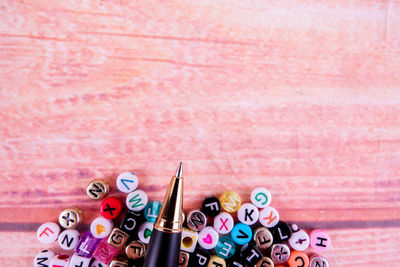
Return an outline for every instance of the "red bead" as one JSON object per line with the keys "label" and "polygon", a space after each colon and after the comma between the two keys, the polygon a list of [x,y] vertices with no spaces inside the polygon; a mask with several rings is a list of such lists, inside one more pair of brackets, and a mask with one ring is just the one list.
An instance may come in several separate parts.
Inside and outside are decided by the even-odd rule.
{"label": "red bead", "polygon": [[100,212],[103,217],[109,219],[113,219],[117,217],[121,211],[122,209],[122,205],[119,199],[118,199],[114,197],[110,197],[103,200],[100,206]]}

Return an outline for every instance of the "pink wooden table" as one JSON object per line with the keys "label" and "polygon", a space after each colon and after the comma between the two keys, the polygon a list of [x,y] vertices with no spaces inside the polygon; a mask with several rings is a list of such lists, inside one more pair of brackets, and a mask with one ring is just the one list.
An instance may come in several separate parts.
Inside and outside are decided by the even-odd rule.
{"label": "pink wooden table", "polygon": [[282,220],[294,222],[305,228],[325,228],[332,237],[333,249],[324,254],[333,266],[397,266],[400,253],[400,6],[399,0],[335,1],[208,1],[15,1],[1,0],[0,8],[0,266],[31,266],[34,255],[43,247],[35,238],[35,230],[40,223],[55,219],[63,208],[76,204],[86,211],[86,225],[97,213],[98,203],[89,201],[84,192],[85,185],[94,177],[102,177],[113,183],[117,174],[126,170],[134,170],[151,199],[161,200],[169,179],[181,159],[185,165],[185,209],[196,208],[206,195],[235,190],[248,202],[251,188],[262,185],[270,189],[273,197],[271,204],[280,211]]}

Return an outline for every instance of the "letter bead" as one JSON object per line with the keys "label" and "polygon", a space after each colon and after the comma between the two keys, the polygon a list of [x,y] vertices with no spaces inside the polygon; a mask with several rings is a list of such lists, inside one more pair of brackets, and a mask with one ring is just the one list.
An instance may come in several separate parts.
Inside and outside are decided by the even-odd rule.
{"label": "letter bead", "polygon": [[113,221],[100,216],[93,220],[90,227],[90,230],[92,234],[95,238],[99,238],[101,239],[107,237],[111,232],[113,228]]}
{"label": "letter bead", "polygon": [[87,258],[91,258],[94,252],[101,240],[96,238],[92,235],[90,231],[88,231],[82,236],[77,245],[75,249],[75,252],[80,256],[86,257]]}
{"label": "letter bead", "polygon": [[199,232],[198,240],[199,246],[205,249],[211,249],[215,247],[217,245],[219,236],[217,232],[215,231],[213,227],[209,226],[208,226],[204,228]]}
{"label": "letter bead", "polygon": [[196,245],[198,241],[198,232],[193,231],[184,227],[182,230],[181,245],[181,250],[188,252],[194,252]]}
{"label": "letter bead", "polygon": [[108,264],[109,264],[114,257],[119,253],[119,249],[116,248],[107,243],[107,242],[104,238],[99,244],[96,249],[93,255],[93,257],[103,263]]}
{"label": "letter bead", "polygon": [[62,211],[59,216],[59,223],[63,228],[68,229],[74,229],[81,221],[83,216],[81,215],[83,214],[81,210],[75,207],[71,207]]}
{"label": "letter bead", "polygon": [[117,261],[119,260],[114,260],[110,263],[109,267],[128,267],[128,263],[127,262]]}
{"label": "letter bead", "polygon": [[117,217],[120,213],[122,209],[122,205],[119,199],[115,197],[108,197],[101,202],[100,207],[100,213],[104,218],[109,219],[113,219]]}
{"label": "letter bead", "polygon": [[222,234],[226,234],[230,233],[234,226],[234,220],[232,216],[228,213],[226,212],[221,212],[215,217],[214,218],[214,228],[218,233]]}
{"label": "letter bead", "polygon": [[90,182],[87,188],[87,194],[91,200],[98,200],[102,199],[107,195],[109,191],[109,187],[107,183],[103,180],[94,180]]}
{"label": "letter bead", "polygon": [[318,256],[313,256],[311,259],[310,263],[310,267],[329,267],[329,263],[328,262],[325,258]]}
{"label": "letter bead", "polygon": [[237,213],[238,220],[242,223],[249,225],[252,225],[256,223],[259,219],[259,212],[258,208],[254,205],[250,203],[246,203],[242,205],[241,206]]}
{"label": "letter bead", "polygon": [[152,201],[147,204],[144,210],[144,215],[147,221],[152,222],[150,223],[155,223],[157,219],[159,213],[161,209],[162,205],[159,201]]}
{"label": "letter bead", "polygon": [[[273,262],[270,258],[266,257],[262,257],[257,263],[255,266],[256,267],[274,267],[274,263]],[[303,267],[305,267],[304,265]]]}
{"label": "letter bead", "polygon": [[276,244],[272,246],[271,252],[271,256],[272,260],[276,263],[283,263],[287,262],[290,256],[290,250],[288,246],[284,244]]}
{"label": "letter bead", "polygon": [[[94,260],[90,265],[90,267],[109,267],[109,265],[103,263],[95,259]],[[72,267],[74,266],[69,266]]]}
{"label": "letter bead", "polygon": [[188,228],[194,231],[200,231],[206,226],[207,222],[207,218],[204,213],[198,210],[191,210],[187,216],[187,224]]}
{"label": "letter bead", "polygon": [[128,258],[133,260],[137,260],[143,258],[145,258],[144,257],[146,253],[146,247],[144,243],[138,240],[134,240],[129,243],[125,250],[125,252]]}
{"label": "letter bead", "polygon": [[211,256],[209,252],[206,250],[197,247],[194,252],[194,253],[191,254],[189,260],[189,266],[207,266]]}
{"label": "letter bead", "polygon": [[226,267],[226,263],[224,259],[219,257],[215,255],[212,255],[208,264],[207,267]]}
{"label": "letter bead", "polygon": [[178,265],[180,267],[188,267],[189,261],[189,257],[190,257],[189,253],[184,251],[180,251]]}
{"label": "letter bead", "polygon": [[111,245],[118,249],[122,249],[128,240],[129,239],[129,235],[126,233],[117,228],[114,228],[108,238],[107,242]]}
{"label": "letter bead", "polygon": [[120,229],[124,232],[130,235],[133,235],[137,230],[140,225],[145,221],[145,217],[143,216],[143,212],[135,212],[128,210],[125,215],[120,225]]}
{"label": "letter bead", "polygon": [[294,267],[309,266],[309,259],[306,253],[298,251],[292,251],[288,261],[289,267]]}
{"label": "letter bead", "polygon": [[138,187],[138,183],[139,181],[136,175],[132,172],[122,172],[117,178],[116,184],[119,191],[123,192],[124,193],[128,193],[132,192]]}
{"label": "letter bead", "polygon": [[202,212],[206,215],[212,217],[213,217],[219,214],[221,210],[221,204],[219,200],[219,199],[214,196],[209,196],[203,201],[202,206]]}
{"label": "letter bead", "polygon": [[129,210],[136,211],[140,211],[144,209],[148,202],[148,198],[146,193],[144,191],[140,190],[136,190],[127,195],[126,202],[126,204]]}
{"label": "letter bead", "polygon": [[259,220],[262,225],[266,227],[271,228],[278,224],[279,220],[279,215],[278,211],[274,208],[270,206],[269,206],[260,211]]}
{"label": "letter bead", "polygon": [[34,267],[48,267],[50,264],[51,259],[56,255],[53,251],[49,250],[43,250],[37,254],[34,260]]}
{"label": "letter bead", "polygon": [[39,227],[37,231],[37,237],[40,242],[44,244],[51,244],[57,240],[60,232],[60,228],[59,225],[53,222],[46,222]]}
{"label": "letter bead", "polygon": [[268,249],[273,243],[274,240],[272,235],[268,228],[264,227],[260,227],[256,229],[254,233],[253,238],[257,247],[262,250]]}
{"label": "letter bead", "polygon": [[273,239],[275,243],[282,243],[290,239],[290,238],[292,234],[292,230],[290,226],[284,222],[280,221],[277,225],[272,228]]}
{"label": "letter bead", "polygon": [[259,262],[263,256],[261,252],[258,250],[256,246],[255,246],[251,243],[246,243],[241,249],[240,254],[246,264],[253,266]]}
{"label": "letter bead", "polygon": [[220,237],[217,244],[215,248],[215,251],[218,256],[224,259],[226,259],[230,258],[234,255],[236,248],[236,246],[233,240],[228,236],[224,236]]}
{"label": "letter bead", "polygon": [[243,259],[240,255],[240,253],[236,253],[233,257],[227,260],[227,266],[230,267],[246,267],[246,265],[243,260]]}
{"label": "letter bead", "polygon": [[79,254],[74,253],[71,258],[69,267],[70,266],[88,267],[90,267],[89,266],[91,259],[92,258],[87,258],[77,255]]}
{"label": "letter bead", "polygon": [[237,223],[233,228],[231,232],[231,236],[234,242],[239,245],[243,245],[249,242],[252,238],[252,230],[249,225],[248,225],[241,223]]}
{"label": "letter bead", "polygon": [[292,235],[289,240],[289,243],[291,247],[295,250],[299,251],[303,251],[307,249],[308,248],[310,243],[310,239],[308,235],[304,230],[300,230],[296,224],[293,224],[292,227]]}
{"label": "letter bead", "polygon": [[310,246],[314,249],[320,252],[321,252],[325,251],[329,249],[331,245],[331,240],[328,234],[324,232],[321,230],[312,230],[310,234]]}
{"label": "letter bead", "polygon": [[70,265],[71,256],[70,255],[58,254],[56,256],[51,259],[49,267],[69,267]]}
{"label": "letter bead", "polygon": [[150,240],[151,235],[153,230],[154,224],[149,222],[144,222],[139,228],[138,232],[138,236],[139,240],[146,244],[148,244]]}
{"label": "letter bead", "polygon": [[223,193],[221,197],[219,198],[221,205],[221,206],[225,211],[230,212],[230,213],[235,212],[240,208],[241,202],[241,198],[239,194],[235,192],[229,191],[224,193]]}
{"label": "letter bead", "polygon": [[81,237],[78,231],[73,229],[69,229],[62,231],[58,238],[58,243],[61,249],[62,248],[64,250],[74,250],[77,245]]}
{"label": "letter bead", "polygon": [[264,208],[268,206],[270,204],[271,200],[271,195],[269,191],[265,188],[261,187],[258,187],[253,190],[251,194],[251,202],[258,208]]}

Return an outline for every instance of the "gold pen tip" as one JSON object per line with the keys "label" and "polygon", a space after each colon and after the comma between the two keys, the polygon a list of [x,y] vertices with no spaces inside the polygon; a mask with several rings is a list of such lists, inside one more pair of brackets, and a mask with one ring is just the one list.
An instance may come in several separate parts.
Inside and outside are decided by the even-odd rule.
{"label": "gold pen tip", "polygon": [[180,178],[182,177],[182,167],[183,163],[181,162],[180,162],[176,171],[175,177]]}

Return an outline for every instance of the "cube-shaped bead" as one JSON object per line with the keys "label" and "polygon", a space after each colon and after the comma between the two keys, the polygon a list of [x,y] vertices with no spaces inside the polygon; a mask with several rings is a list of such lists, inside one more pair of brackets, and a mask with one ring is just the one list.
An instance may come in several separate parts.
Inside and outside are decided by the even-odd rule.
{"label": "cube-shaped bead", "polygon": [[109,265],[107,264],[105,264],[95,259],[94,259],[90,265],[90,267],[109,267]]}
{"label": "cube-shaped bead", "polygon": [[128,240],[129,239],[129,235],[126,233],[115,227],[109,236],[107,242],[111,245],[118,249],[122,249]]}
{"label": "cube-shaped bead", "polygon": [[190,256],[188,252],[184,251],[180,251],[178,265],[180,267],[188,267],[189,262],[189,258]]}
{"label": "cube-shaped bead", "polygon": [[70,265],[71,256],[70,255],[58,254],[50,260],[50,264],[49,267],[69,267]]}
{"label": "cube-shaped bead", "polygon": [[93,255],[93,257],[103,263],[108,264],[109,264],[114,257],[118,254],[119,250],[116,248],[107,243],[107,242],[104,238],[99,244],[96,249]]}
{"label": "cube-shaped bead", "polygon": [[108,193],[109,191],[109,187],[107,183],[103,180],[92,180],[87,187],[87,195],[88,195],[90,199],[95,200],[103,199]]}
{"label": "cube-shaped bead", "polygon": [[253,266],[261,259],[263,255],[262,254],[255,245],[251,243],[246,243],[241,249],[240,254],[246,264]]}
{"label": "cube-shaped bead", "polygon": [[70,262],[70,266],[89,267],[89,266],[91,259],[92,258],[87,258],[77,255],[79,254],[74,253],[71,258]]}
{"label": "cube-shaped bead", "polygon": [[41,250],[36,256],[34,260],[34,267],[48,267],[50,264],[51,259],[56,255],[52,250]]}
{"label": "cube-shaped bead", "polygon": [[132,235],[136,233],[140,225],[145,221],[145,216],[144,218],[143,212],[135,212],[128,210],[125,215],[120,225],[120,229],[124,232],[130,235]]}
{"label": "cube-shaped bead", "polygon": [[188,252],[194,252],[196,246],[198,241],[198,232],[193,231],[188,229],[184,227],[182,230],[181,239],[181,250]]}
{"label": "cube-shaped bead", "polygon": [[80,256],[86,257],[87,258],[91,258],[93,254],[101,240],[96,238],[92,235],[90,231],[88,231],[82,236],[75,249],[75,252]]}

